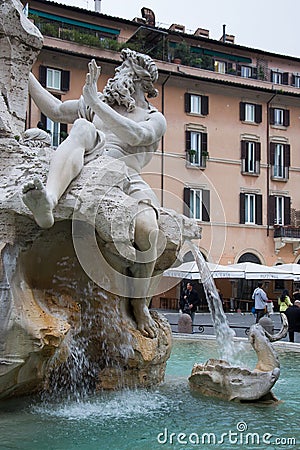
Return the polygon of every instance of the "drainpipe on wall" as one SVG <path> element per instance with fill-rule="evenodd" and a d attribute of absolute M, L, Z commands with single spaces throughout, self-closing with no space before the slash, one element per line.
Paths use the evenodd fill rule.
<path fill-rule="evenodd" d="M 164 136 L 162 136 L 161 141 L 161 154 L 162 152 L 161 159 L 161 205 L 163 208 L 164 204 Z M 164 116 L 165 110 L 165 86 L 171 75 L 171 73 L 170 72 L 162 84 L 162 94 L 161 92 L 162 98 L 162 113 Z"/>
<path fill-rule="evenodd" d="M 275 97 L 276 97 L 277 93 L 275 92 L 272 96 L 267 102 L 267 131 L 266 135 L 267 155 L 267 236 L 269 236 L 270 228 L 269 219 L 268 215 L 269 213 L 269 209 L 270 183 L 270 132 L 270 112 L 269 110 L 270 104 Z"/>

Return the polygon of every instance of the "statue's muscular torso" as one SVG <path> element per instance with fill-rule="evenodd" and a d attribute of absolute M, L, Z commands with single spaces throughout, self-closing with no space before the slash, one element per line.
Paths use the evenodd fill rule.
<path fill-rule="evenodd" d="M 112 130 L 110 126 L 103 121 L 99 116 L 95 115 L 93 121 L 93 123 L 97 129 L 102 131 L 105 135 L 105 145 L 103 151 L 104 154 L 118 159 L 126 157 L 126 165 L 130 168 L 139 173 L 146 164 L 148 164 L 158 147 L 161 137 L 160 133 L 157 133 L 157 138 L 155 141 L 145 145 L 142 142 L 136 145 L 132 145 L 126 142 L 117 135 L 117 131 Z M 149 127 L 156 129 L 156 126 L 154 122 L 164 120 L 163 116 L 157 110 L 153 108 L 146 109 L 137 107 L 132 111 L 128 112 L 122 107 L 115 107 L 114 109 L 119 112 L 122 108 L 122 115 L 129 118 L 135 122 L 144 124 L 145 129 Z"/>

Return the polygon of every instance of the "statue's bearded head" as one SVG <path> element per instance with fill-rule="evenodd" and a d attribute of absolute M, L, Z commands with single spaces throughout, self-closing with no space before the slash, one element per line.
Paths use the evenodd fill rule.
<path fill-rule="evenodd" d="M 158 91 L 154 88 L 153 83 L 157 81 L 158 77 L 158 70 L 153 60 L 148 56 L 129 49 L 123 49 L 121 55 L 123 62 L 116 70 L 115 77 L 108 80 L 107 84 L 103 91 L 103 95 L 102 100 L 111 105 L 117 104 L 125 106 L 129 112 L 135 108 L 135 101 L 132 96 L 135 91 L 135 83 L 140 82 L 143 90 L 149 98 L 154 97 L 158 95 Z"/>

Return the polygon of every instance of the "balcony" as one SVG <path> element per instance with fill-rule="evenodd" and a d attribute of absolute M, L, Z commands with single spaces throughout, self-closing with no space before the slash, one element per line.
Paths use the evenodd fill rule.
<path fill-rule="evenodd" d="M 300 227 L 288 226 L 283 226 L 277 225 L 279 226 L 274 226 L 274 237 L 275 249 L 275 253 L 278 254 L 281 248 L 282 248 L 287 244 L 292 244 L 294 256 L 300 248 Z"/>

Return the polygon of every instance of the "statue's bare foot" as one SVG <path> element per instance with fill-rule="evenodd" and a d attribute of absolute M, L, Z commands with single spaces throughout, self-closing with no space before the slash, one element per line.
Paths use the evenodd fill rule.
<path fill-rule="evenodd" d="M 22 190 L 23 194 L 22 199 L 24 203 L 31 211 L 37 224 L 42 228 L 49 228 L 54 224 L 53 210 L 55 203 L 50 197 L 47 193 L 45 188 L 42 183 L 37 177 L 34 180 L 24 185 Z"/>
<path fill-rule="evenodd" d="M 137 325 L 138 330 L 144 335 L 148 337 L 152 338 L 156 337 L 156 326 L 155 322 L 151 317 L 148 308 L 146 304 L 146 300 L 140 299 L 131 300 L 131 305 L 132 303 L 135 318 Z"/>

